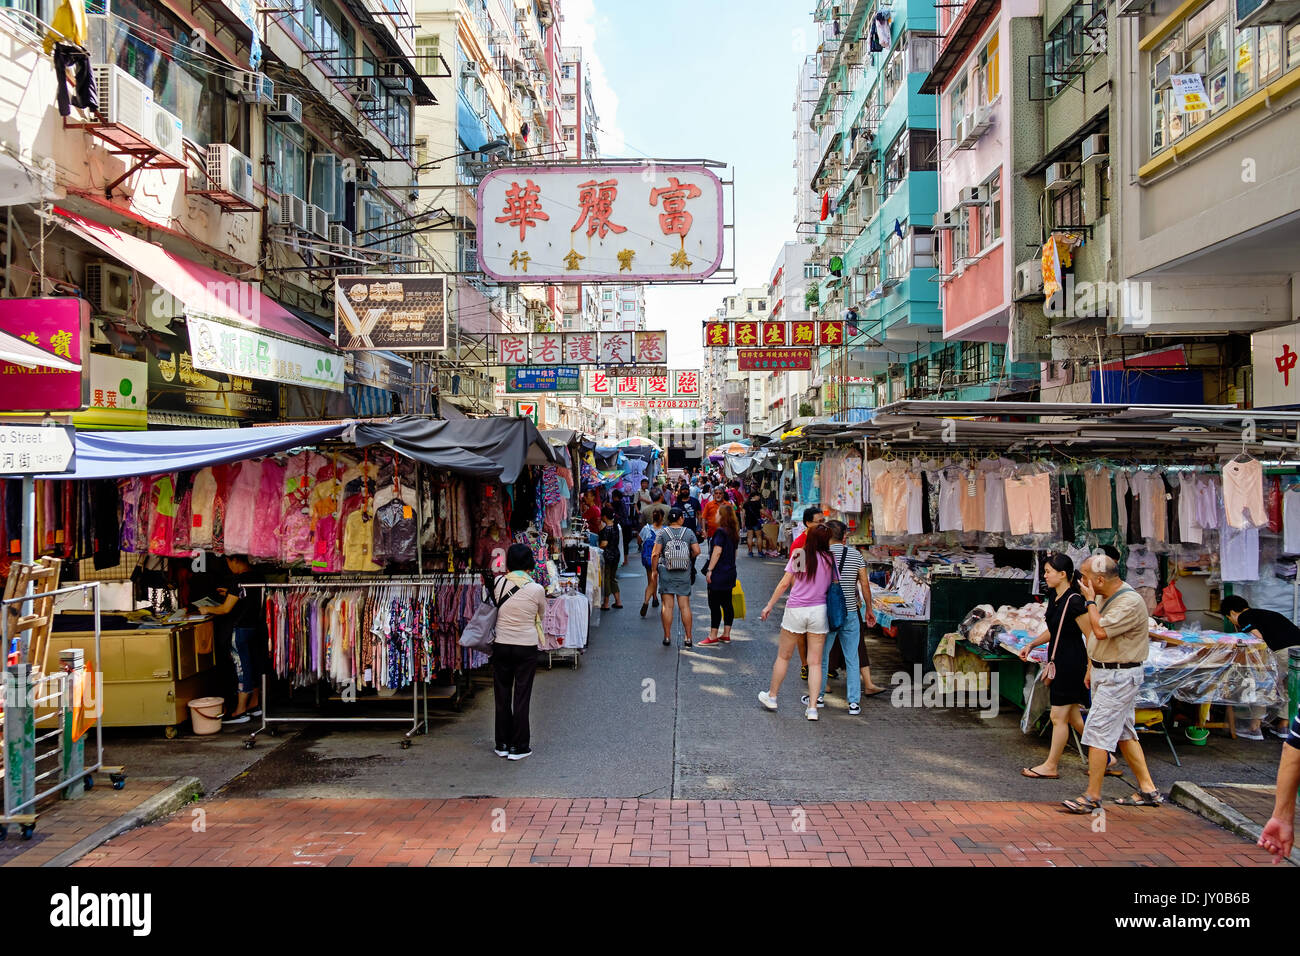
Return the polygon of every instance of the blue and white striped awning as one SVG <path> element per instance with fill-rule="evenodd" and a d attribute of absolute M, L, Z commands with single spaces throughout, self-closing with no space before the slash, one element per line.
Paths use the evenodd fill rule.
<path fill-rule="evenodd" d="M 346 388 L 348 396 L 352 403 L 355 415 L 362 418 L 385 417 L 392 415 L 392 392 L 371 386 L 348 384 Z"/>

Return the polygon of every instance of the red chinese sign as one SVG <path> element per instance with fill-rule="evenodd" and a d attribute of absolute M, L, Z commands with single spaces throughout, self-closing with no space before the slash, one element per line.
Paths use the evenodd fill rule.
<path fill-rule="evenodd" d="M 1284 386 L 1289 386 L 1289 376 L 1291 371 L 1295 369 L 1298 360 L 1300 360 L 1300 354 L 1292 351 L 1289 344 L 1284 343 L 1281 354 L 1274 359 L 1278 372 L 1282 374 L 1284 379 Z"/>
<path fill-rule="evenodd" d="M 500 365 L 523 365 L 528 363 L 529 336 L 524 334 L 516 335 L 499 335 L 498 340 L 498 360 Z"/>
<path fill-rule="evenodd" d="M 598 359 L 598 345 L 597 332 L 576 332 L 574 333 L 565 333 L 563 337 L 564 347 L 564 364 L 595 364 Z"/>
<path fill-rule="evenodd" d="M 649 395 L 660 395 L 667 396 L 669 393 L 669 380 L 667 376 L 650 378 L 646 380 L 646 393 Z"/>
<path fill-rule="evenodd" d="M 607 396 L 611 394 L 610 381 L 607 373 L 601 370 L 592 369 L 587 372 L 588 378 L 588 383 L 587 394 L 595 396 Z"/>
<path fill-rule="evenodd" d="M 763 327 L 763 345 L 770 347 L 788 346 L 790 344 L 788 323 L 782 322 L 764 322 Z"/>
<path fill-rule="evenodd" d="M 546 365 L 559 364 L 562 359 L 562 351 L 561 336 L 556 333 L 533 334 L 532 341 L 532 363 Z"/>
<path fill-rule="evenodd" d="M 636 362 L 651 364 L 662 363 L 666 362 L 667 342 L 667 333 L 660 331 L 637 331 L 635 335 Z"/>
<path fill-rule="evenodd" d="M 758 321 L 734 322 L 734 342 L 737 347 L 752 347 L 760 344 L 760 330 Z"/>
<path fill-rule="evenodd" d="M 549 215 L 543 212 L 540 201 L 540 187 L 528 178 L 525 187 L 521 188 L 518 182 L 513 182 L 506 194 L 506 201 L 502 215 L 495 218 L 497 223 L 506 223 L 513 227 L 518 226 L 520 242 L 526 241 L 527 228 L 535 227 L 539 221 L 549 221 Z"/>
<path fill-rule="evenodd" d="M 841 320 L 833 322 L 819 322 L 820 344 L 824 346 L 836 346 L 844 344 L 844 324 Z"/>
<path fill-rule="evenodd" d="M 688 399 L 671 398 L 667 399 L 640 399 L 620 400 L 619 404 L 623 407 L 628 408 L 653 409 L 693 409 L 699 407 L 699 401 L 695 399 Z"/>
<path fill-rule="evenodd" d="M 726 322 L 715 322 L 705 324 L 705 345 L 711 347 L 726 347 L 731 344 L 730 325 Z"/>
<path fill-rule="evenodd" d="M 0 407 L 5 411 L 57 411 L 78 410 L 90 404 L 89 347 L 90 304 L 88 300 L 70 297 L 0 300 L 0 328 L 57 357 L 83 365 L 80 372 L 64 371 L 43 366 L 32 368 L 0 361 Z"/>
<path fill-rule="evenodd" d="M 815 321 L 796 321 L 791 324 L 791 344 L 795 346 L 813 346 L 817 340 Z"/>
<path fill-rule="evenodd" d="M 631 364 L 633 353 L 633 332 L 609 332 L 600 334 L 600 342 L 599 359 L 602 364 Z"/>
<path fill-rule="evenodd" d="M 617 180 L 611 179 L 598 183 L 595 179 L 580 184 L 578 201 L 580 209 L 579 219 L 571 228 L 570 232 L 576 232 L 586 222 L 586 235 L 589 239 L 598 234 L 603 240 L 609 232 L 626 233 L 628 228 L 611 222 L 613 204 L 617 197 Z"/>
<path fill-rule="evenodd" d="M 675 397 L 699 396 L 700 390 L 699 373 L 693 370 L 685 370 L 676 372 L 674 386 L 674 393 Z"/>
<path fill-rule="evenodd" d="M 743 349 L 738 351 L 738 371 L 766 371 L 811 370 L 811 353 L 810 349 L 788 348 L 779 348 L 773 349 L 764 348 L 760 349 Z"/>

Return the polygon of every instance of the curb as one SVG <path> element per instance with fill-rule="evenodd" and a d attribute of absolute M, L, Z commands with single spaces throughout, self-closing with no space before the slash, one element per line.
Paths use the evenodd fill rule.
<path fill-rule="evenodd" d="M 1253 843 L 1257 843 L 1262 833 L 1263 827 L 1253 822 L 1231 806 L 1208 793 L 1198 785 L 1185 781 L 1175 782 L 1170 792 L 1170 799 L 1177 804 Z M 1288 859 L 1293 865 L 1300 866 L 1300 849 L 1293 849 Z"/>
<path fill-rule="evenodd" d="M 202 784 L 197 777 L 190 776 L 179 779 L 132 810 L 96 831 L 42 865 L 46 867 L 68 867 L 103 843 L 128 831 L 175 812 L 203 793 Z"/>

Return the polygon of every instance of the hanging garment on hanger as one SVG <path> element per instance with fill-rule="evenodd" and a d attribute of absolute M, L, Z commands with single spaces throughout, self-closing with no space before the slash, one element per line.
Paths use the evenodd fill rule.
<path fill-rule="evenodd" d="M 986 458 L 979 463 L 978 469 L 984 477 L 984 518 L 982 530 L 992 533 L 1005 533 L 1008 529 L 1008 512 L 1005 494 L 1005 479 L 1014 473 L 1014 464 L 1009 460 L 1001 458 L 991 460 Z"/>
<path fill-rule="evenodd" d="M 281 548 L 277 535 L 283 519 L 283 511 L 286 503 L 285 490 L 288 463 L 274 458 L 262 460 L 260 481 L 256 493 L 251 535 L 247 553 L 251 559 L 274 560 L 278 558 Z"/>
<path fill-rule="evenodd" d="M 1083 477 L 1086 488 L 1088 523 L 1090 530 L 1109 530 L 1114 528 L 1112 475 L 1109 470 L 1088 468 L 1084 473 Z"/>
<path fill-rule="evenodd" d="M 1258 528 L 1250 527 L 1234 528 L 1227 520 L 1225 515 L 1220 531 L 1220 575 L 1223 582 L 1247 582 L 1259 580 L 1259 563 L 1260 549 Z"/>
<path fill-rule="evenodd" d="M 962 497 L 966 492 L 965 469 L 954 466 L 944 469 L 940 474 L 939 531 L 943 532 L 963 530 L 963 514 Z"/>
<path fill-rule="evenodd" d="M 1181 472 L 1178 476 L 1179 491 L 1178 496 L 1178 541 L 1189 544 L 1199 544 L 1203 542 L 1202 526 L 1197 519 L 1197 506 L 1198 484 L 1201 476 L 1190 472 Z"/>
<path fill-rule="evenodd" d="M 1043 473 L 1004 479 L 1008 514 L 1009 531 L 1012 535 L 1045 534 L 1052 532 L 1051 494 L 1053 485 L 1051 474 Z"/>
<path fill-rule="evenodd" d="M 1300 554 L 1300 483 L 1288 485 L 1283 495 L 1283 552 L 1287 554 Z"/>
<path fill-rule="evenodd" d="M 1125 580 L 1129 585 L 1135 588 L 1156 588 L 1158 581 L 1158 558 L 1147 546 L 1134 546 L 1128 550 L 1125 560 L 1126 573 Z"/>
<path fill-rule="evenodd" d="M 225 553 L 246 556 L 250 554 L 262 482 L 262 460 L 250 460 L 242 463 L 232 481 L 227 499 L 229 503 L 225 511 L 225 528 L 224 541 Z M 277 496 L 274 503 L 278 509 L 280 498 Z"/>
<path fill-rule="evenodd" d="M 1223 499 L 1228 525 L 1233 528 L 1255 527 L 1264 527 L 1268 521 L 1263 494 L 1263 478 L 1262 465 L 1254 459 L 1243 462 L 1234 459 L 1222 465 Z"/>

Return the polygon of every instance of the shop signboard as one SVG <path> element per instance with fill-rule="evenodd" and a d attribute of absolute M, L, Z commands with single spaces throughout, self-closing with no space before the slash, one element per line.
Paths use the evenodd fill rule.
<path fill-rule="evenodd" d="M 231 324 L 208 317 L 188 314 L 186 318 L 194 367 L 200 370 L 340 392 L 345 390 L 345 364 L 342 355 L 313 347 L 265 330 Z"/>
<path fill-rule="evenodd" d="M 360 385 L 377 388 L 398 394 L 409 394 L 413 384 L 411 364 L 396 358 L 366 351 L 347 352 L 345 363 L 345 379 L 347 384 Z"/>
<path fill-rule="evenodd" d="M 608 397 L 613 395 L 612 386 L 613 380 L 604 369 L 586 369 L 587 384 L 586 395 Z"/>
<path fill-rule="evenodd" d="M 636 331 L 635 336 L 635 359 L 638 364 L 643 363 L 652 364 L 665 362 L 667 355 L 667 331 Z"/>
<path fill-rule="evenodd" d="M 581 390 L 580 377 L 580 369 L 573 367 L 532 367 L 508 368 L 505 389 L 507 393 L 553 392 L 560 393 L 576 393 Z"/>
<path fill-rule="evenodd" d="M 539 407 L 539 402 L 535 401 L 519 401 L 515 403 L 517 417 L 525 417 L 529 418 L 533 421 L 534 425 L 538 425 Z"/>
<path fill-rule="evenodd" d="M 0 425 L 0 475 L 28 475 L 64 473 L 75 470 L 74 428 L 70 426 L 16 425 Z"/>
<path fill-rule="evenodd" d="M 617 365 L 609 367 L 605 370 L 610 376 L 644 378 L 659 378 L 666 377 L 669 373 L 665 366 L 661 365 Z"/>
<path fill-rule="evenodd" d="M 86 409 L 73 414 L 72 423 L 79 428 L 97 429 L 138 430 L 147 428 L 148 392 L 148 363 L 95 353 L 89 357 L 90 400 Z"/>
<path fill-rule="evenodd" d="M 728 347 L 732 344 L 730 322 L 710 322 L 705 324 L 705 346 L 710 347 Z"/>
<path fill-rule="evenodd" d="M 336 314 L 336 341 L 343 350 L 440 351 L 447 348 L 446 293 L 446 276 L 383 275 L 379 276 L 341 276 L 336 279 L 335 292 Z"/>
<path fill-rule="evenodd" d="M 1198 72 L 1191 74 L 1176 74 L 1169 77 L 1171 85 L 1172 111 L 1177 114 L 1198 113 L 1209 109 L 1203 78 Z"/>
<path fill-rule="evenodd" d="M 790 331 L 788 322 L 764 322 L 762 328 L 762 342 L 765 347 L 786 347 L 790 345 Z"/>
<path fill-rule="evenodd" d="M 672 374 L 673 396 L 679 398 L 700 397 L 700 376 L 698 370 L 690 369 L 688 370 L 675 370 Z"/>
<path fill-rule="evenodd" d="M 722 182 L 707 166 L 698 164 L 661 164 L 649 160 L 604 165 L 512 167 L 491 171 L 482 179 L 477 196 L 477 236 L 480 266 L 489 277 L 503 283 L 697 281 L 713 274 L 722 263 L 724 227 Z"/>
<path fill-rule="evenodd" d="M 679 410 L 696 409 L 700 406 L 698 400 L 672 398 L 662 399 L 643 398 L 627 399 L 619 398 L 619 405 L 624 408 L 635 409 L 674 409 Z"/>
<path fill-rule="evenodd" d="M 1300 323 L 1291 323 L 1283 326 L 1254 333 L 1251 338 L 1253 373 L 1253 403 L 1258 409 L 1300 405 Z"/>
<path fill-rule="evenodd" d="M 30 368 L 0 361 L 0 408 L 7 412 L 80 410 L 90 403 L 90 377 L 87 372 L 90 350 L 90 305 L 88 300 L 74 297 L 50 297 L 23 299 L 0 299 L 0 328 L 56 356 L 82 365 L 81 371 L 66 371 L 43 367 Z"/>
<path fill-rule="evenodd" d="M 278 419 L 280 387 L 272 382 L 247 378 L 241 376 L 209 375 L 195 368 L 187 341 L 179 336 L 163 335 L 168 351 L 154 350 L 148 355 L 148 407 L 155 411 L 198 414 L 243 420 L 272 421 Z M 166 360 L 160 358 L 161 353 L 169 356 Z"/>
<path fill-rule="evenodd" d="M 704 343 L 707 348 L 735 347 L 739 348 L 790 347 L 840 346 L 845 344 L 845 321 L 768 321 L 740 320 L 706 322 L 704 328 Z"/>
<path fill-rule="evenodd" d="M 738 371 L 770 371 L 811 370 L 811 353 L 810 349 L 788 348 L 774 349 L 743 349 L 738 351 Z"/>

